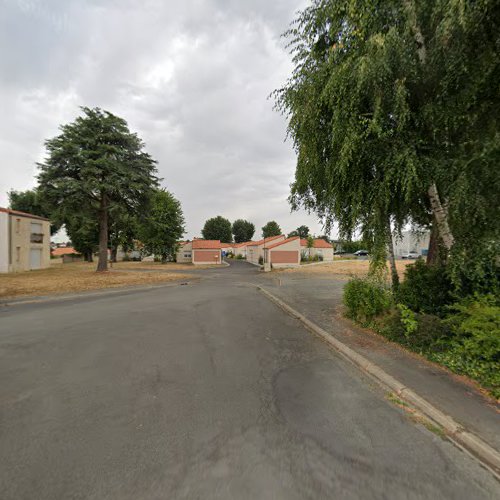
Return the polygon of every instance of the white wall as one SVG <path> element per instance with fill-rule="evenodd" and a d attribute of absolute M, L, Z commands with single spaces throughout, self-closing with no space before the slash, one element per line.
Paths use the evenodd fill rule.
<path fill-rule="evenodd" d="M 421 233 L 416 233 L 411 231 L 407 231 L 402 233 L 402 238 L 395 236 L 394 239 L 394 251 L 396 256 L 400 256 L 409 252 L 416 252 L 420 255 L 426 255 L 429 245 L 429 238 L 430 234 L 429 232 Z"/>
<path fill-rule="evenodd" d="M 8 213 L 0 212 L 0 273 L 5 273 L 9 271 L 9 227 L 8 225 L 9 217 Z"/>

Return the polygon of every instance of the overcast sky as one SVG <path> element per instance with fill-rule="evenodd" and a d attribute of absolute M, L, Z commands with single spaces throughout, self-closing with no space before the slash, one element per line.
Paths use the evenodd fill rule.
<path fill-rule="evenodd" d="M 2 108 L 0 115 L 1 166 L 0 187 L 0 206 L 6 206 L 8 189 L 23 190 L 35 186 L 36 163 L 44 156 L 43 141 L 57 134 L 59 124 L 73 120 L 79 112 L 79 106 L 101 107 L 123 117 L 145 142 L 147 149 L 157 161 L 163 184 L 181 200 L 187 224 L 187 237 L 199 236 L 205 219 L 221 214 L 231 220 L 244 217 L 257 225 L 256 237 L 265 222 L 274 218 L 286 233 L 304 223 L 319 235 L 323 229 L 315 216 L 302 212 L 290 214 L 287 198 L 295 167 L 295 156 L 290 141 L 285 142 L 285 119 L 273 111 L 269 93 L 284 83 L 291 70 L 291 62 L 280 36 L 305 1 L 291 0 L 54 0 L 0 0 L 0 77 Z"/>

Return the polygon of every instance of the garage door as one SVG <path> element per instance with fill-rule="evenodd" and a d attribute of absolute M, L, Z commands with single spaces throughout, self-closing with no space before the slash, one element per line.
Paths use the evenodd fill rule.
<path fill-rule="evenodd" d="M 32 270 L 41 268 L 42 254 L 42 250 L 40 249 L 31 249 L 30 252 L 30 269 Z"/>

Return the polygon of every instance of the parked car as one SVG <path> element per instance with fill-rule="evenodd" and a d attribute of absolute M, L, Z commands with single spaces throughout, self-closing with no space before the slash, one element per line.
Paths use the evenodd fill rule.
<path fill-rule="evenodd" d="M 334 255 L 343 255 L 347 254 L 347 252 L 342 250 L 338 250 L 334 252 Z"/>
<path fill-rule="evenodd" d="M 421 255 L 416 252 L 407 252 L 400 257 L 403 259 L 418 259 L 420 256 Z"/>
<path fill-rule="evenodd" d="M 353 253 L 355 254 L 353 255 L 358 256 L 368 256 L 369 254 L 370 253 L 366 250 L 359 250 Z"/>

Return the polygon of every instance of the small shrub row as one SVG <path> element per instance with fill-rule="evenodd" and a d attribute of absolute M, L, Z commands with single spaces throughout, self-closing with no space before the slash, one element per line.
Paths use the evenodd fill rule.
<path fill-rule="evenodd" d="M 344 288 L 344 303 L 346 307 L 346 315 L 364 326 L 370 326 L 386 337 L 424 355 L 431 360 L 440 363 L 456 373 L 466 375 L 476 380 L 490 391 L 494 397 L 500 398 L 500 300 L 493 295 L 473 296 L 451 304 L 452 296 L 445 293 L 444 278 L 434 269 L 422 272 L 434 279 L 430 288 L 436 302 L 429 301 L 427 297 L 422 297 L 415 310 L 409 306 L 418 294 L 408 287 L 394 297 L 387 287 L 372 279 L 353 278 Z M 411 281 L 422 286 L 421 293 L 425 293 L 421 276 L 410 271 Z M 405 302 L 398 301 L 405 298 Z"/>

